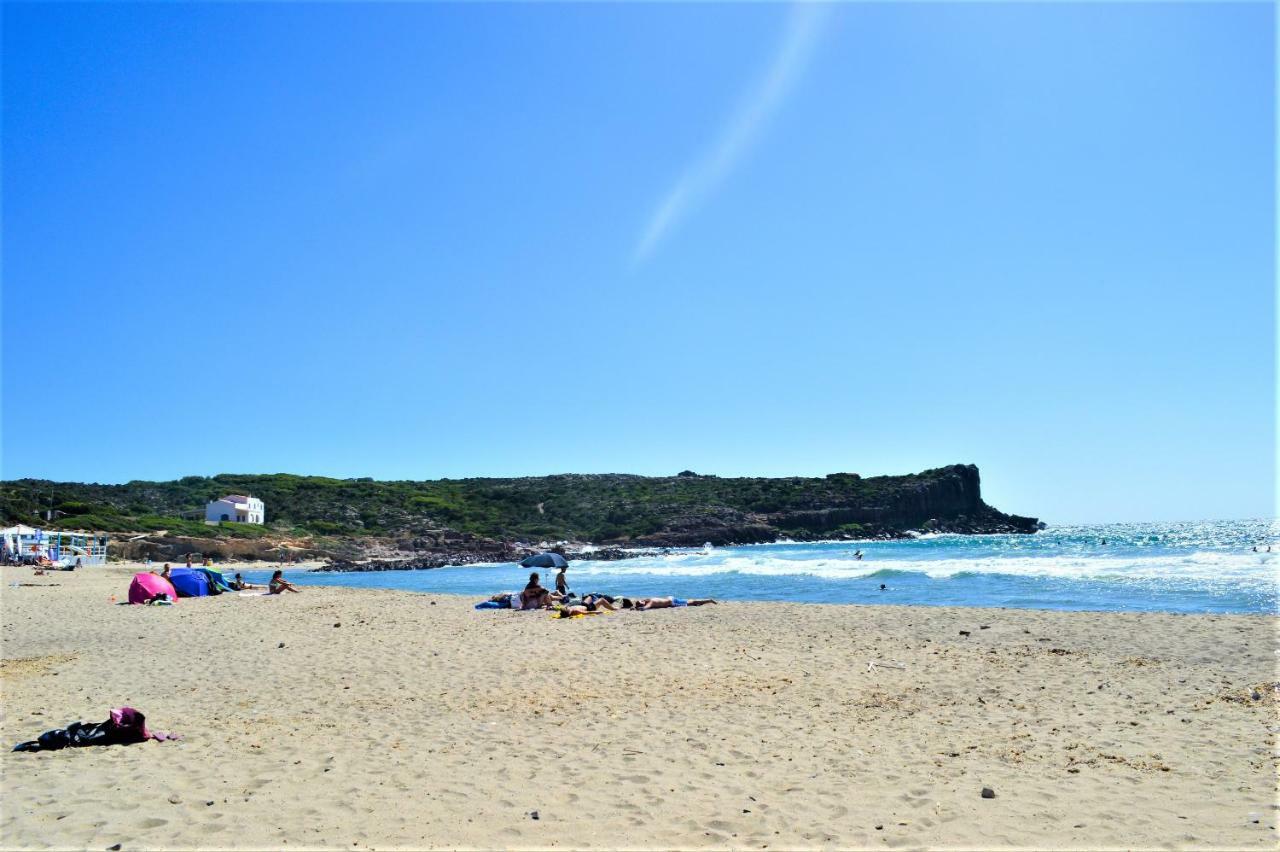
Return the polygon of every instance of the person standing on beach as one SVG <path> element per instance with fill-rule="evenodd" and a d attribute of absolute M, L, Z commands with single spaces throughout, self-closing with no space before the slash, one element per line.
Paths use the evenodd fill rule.
<path fill-rule="evenodd" d="M 556 576 L 555 585 L 556 590 L 560 595 L 564 596 L 568 595 L 567 577 L 566 576 L 567 566 L 561 566 Z"/>

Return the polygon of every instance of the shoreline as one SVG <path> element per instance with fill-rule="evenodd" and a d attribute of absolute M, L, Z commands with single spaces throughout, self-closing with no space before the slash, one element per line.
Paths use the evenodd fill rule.
<path fill-rule="evenodd" d="M 782 848 L 927 846 L 1092 848 L 1174 846 L 1275 847 L 1275 616 L 1098 613 L 974 608 L 740 603 L 564 620 L 537 613 L 473 610 L 470 597 L 309 585 L 298 595 L 185 599 L 172 607 L 112 606 L 127 586 L 130 568 L 112 568 L 37 577 L 5 568 L 1 729 L 8 745 L 79 719 L 95 722 L 125 703 L 145 712 L 152 729 L 183 733 L 181 742 L 3 756 L 6 797 L 0 841 L 7 848 L 75 847 L 372 848 Z M 53 586 L 10 588 L 13 579 Z"/>
<path fill-rule="evenodd" d="M 731 593 L 706 593 L 696 589 L 675 595 L 686 597 L 712 596 L 722 601 L 745 604 L 876 607 L 975 610 L 1006 612 L 1197 615 L 1221 615 L 1263 617 L 1280 617 L 1280 610 L 1188 610 L 1171 606 L 1163 608 L 1111 607 L 1078 605 L 1069 607 L 967 603 L 913 599 L 899 600 L 888 598 L 873 600 L 825 600 L 778 597 L 736 597 Z M 501 591 L 515 591 L 524 580 L 524 576 L 494 583 L 493 588 L 455 590 L 407 588 L 395 585 L 377 585 L 376 574 L 412 574 L 412 571 L 345 572 L 325 570 L 313 561 L 284 565 L 263 561 L 228 561 L 215 564 L 213 568 L 229 578 L 237 572 L 265 575 L 277 569 L 308 587 L 351 590 L 380 590 L 422 595 L 437 595 L 477 602 Z M 53 571 L 45 576 L 48 580 L 77 573 L 84 574 L 118 572 L 126 576 L 149 570 L 144 562 L 89 567 L 77 572 Z M 351 574 L 358 576 L 371 575 L 371 585 L 324 582 L 327 575 L 344 576 Z M 478 563 L 469 565 L 451 565 L 442 567 L 462 569 L 510 567 L 510 563 Z M 608 588 L 606 592 L 635 597 L 650 594 L 669 594 L 668 591 L 631 591 Z M 898 570 L 885 562 L 880 570 L 894 572 Z M 902 585 L 893 585 L 891 592 L 905 591 Z M 250 582 L 266 582 L 262 577 L 250 577 Z M 152 562 L 151 570 L 158 570 L 161 563 Z M 31 571 L 8 566 L 7 570 Z M 175 568 L 185 567 L 179 563 L 170 563 Z M 874 572 L 859 579 L 875 577 Z M 577 586 L 585 581 L 575 578 Z M 1277 674 L 1280 679 L 1280 661 Z"/>

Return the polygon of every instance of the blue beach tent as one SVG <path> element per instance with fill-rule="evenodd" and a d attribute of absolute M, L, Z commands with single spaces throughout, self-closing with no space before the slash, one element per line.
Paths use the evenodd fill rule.
<path fill-rule="evenodd" d="M 172 569 L 170 575 L 170 581 L 180 597 L 191 597 L 206 596 L 210 593 L 209 588 L 209 580 L 200 569 Z"/>

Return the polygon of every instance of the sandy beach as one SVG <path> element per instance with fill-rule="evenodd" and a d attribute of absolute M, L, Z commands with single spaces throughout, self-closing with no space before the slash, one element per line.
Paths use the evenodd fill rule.
<path fill-rule="evenodd" d="M 508 611 L 474 611 L 471 599 L 387 591 L 309 588 L 297 596 L 185 599 L 172 608 L 121 606 L 133 568 L 115 567 L 33 577 L 30 570 L 3 570 L 3 846 L 7 848 L 624 848 L 1272 848 L 1276 847 L 1276 618 L 1259 616 L 1074 613 L 986 609 L 741 603 L 565 620 Z M 120 704 L 145 711 L 152 729 L 180 732 L 181 741 L 13 755 L 11 745 L 76 720 L 99 721 Z"/>

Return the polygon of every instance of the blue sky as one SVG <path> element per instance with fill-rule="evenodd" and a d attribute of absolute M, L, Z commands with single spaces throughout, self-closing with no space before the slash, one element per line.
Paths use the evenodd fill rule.
<path fill-rule="evenodd" d="M 836 6 L 629 4 L 3 4 L 3 476 L 112 481 L 240 471 L 418 478 L 609 471 L 741 475 L 907 472 L 959 461 L 979 464 L 990 503 L 1054 522 L 1261 516 L 1275 512 L 1275 20 L 1271 4 L 917 4 Z"/>

